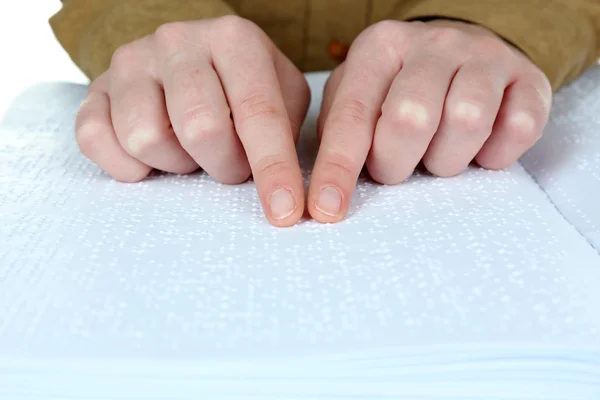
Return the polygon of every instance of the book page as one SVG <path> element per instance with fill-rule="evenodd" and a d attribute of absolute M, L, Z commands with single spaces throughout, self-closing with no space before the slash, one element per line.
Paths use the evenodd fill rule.
<path fill-rule="evenodd" d="M 521 160 L 523 165 L 545 191 L 558 209 L 595 248 L 600 252 L 600 119 L 598 115 L 600 108 L 600 66 L 596 65 L 591 68 L 579 79 L 562 89 L 554 98 L 553 111 L 543 137 Z"/>
<path fill-rule="evenodd" d="M 348 217 L 341 223 L 326 226 L 307 219 L 287 230 L 271 227 L 265 220 L 252 182 L 236 186 L 221 186 L 203 173 L 181 176 L 157 174 L 138 184 L 121 184 L 110 179 L 78 152 L 73 133 L 74 116 L 87 88 L 74 84 L 49 84 L 33 88 L 18 98 L 0 126 L 0 359 L 17 366 L 16 360 L 58 359 L 125 360 L 179 360 L 252 359 L 368 352 L 388 354 L 390 348 L 407 354 L 420 346 L 496 345 L 501 346 L 538 345 L 595 348 L 600 345 L 600 256 L 559 212 L 521 166 L 495 172 L 472 168 L 457 178 L 439 179 L 420 173 L 399 186 L 381 186 L 361 177 Z M 307 181 L 317 147 L 314 129 L 324 74 L 310 76 L 314 99 L 298 149 Z"/>

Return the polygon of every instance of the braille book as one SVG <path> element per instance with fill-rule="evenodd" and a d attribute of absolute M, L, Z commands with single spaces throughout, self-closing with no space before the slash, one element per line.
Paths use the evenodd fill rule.
<path fill-rule="evenodd" d="M 74 116 L 87 88 L 63 82 L 34 86 L 17 97 L 0 123 L 0 400 L 109 399 L 248 399 L 252 400 L 361 399 L 474 399 L 599 400 L 600 392 L 600 66 L 556 94 L 551 118 L 543 138 L 515 166 L 503 171 L 487 171 L 474 166 L 458 177 L 442 180 L 420 172 L 399 186 L 381 186 L 361 177 L 347 218 L 339 224 L 323 225 L 307 219 L 292 228 L 276 229 L 265 221 L 252 181 L 238 186 L 220 185 L 203 173 L 181 176 L 156 173 L 138 185 L 114 182 L 79 153 L 73 135 Z M 306 180 L 316 153 L 315 122 L 326 73 L 308 75 L 314 97 L 298 149 Z"/>

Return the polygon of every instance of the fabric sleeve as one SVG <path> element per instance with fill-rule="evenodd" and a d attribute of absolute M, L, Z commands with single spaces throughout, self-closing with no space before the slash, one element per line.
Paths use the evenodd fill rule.
<path fill-rule="evenodd" d="M 50 25 L 57 39 L 76 65 L 92 80 L 96 78 L 109 68 L 113 53 L 121 46 L 152 33 L 161 25 L 170 22 L 203 19 L 235 14 L 234 10 L 225 2 L 221 0 L 108 0 L 64 0 L 62 9 L 50 18 Z"/>
<path fill-rule="evenodd" d="M 600 0 L 451 0 L 408 0 L 401 3 L 392 17 L 401 20 L 413 20 L 431 18 L 448 18 L 474 23 L 487 28 L 517 47 L 537 65 L 547 76 L 554 90 L 558 89 L 583 74 L 600 56 Z"/>

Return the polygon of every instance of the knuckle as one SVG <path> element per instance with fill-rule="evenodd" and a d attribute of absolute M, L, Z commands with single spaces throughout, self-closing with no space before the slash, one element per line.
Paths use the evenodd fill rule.
<path fill-rule="evenodd" d="M 254 33 L 256 29 L 256 25 L 247 19 L 234 15 L 228 15 L 219 18 L 216 25 L 221 37 L 227 40 L 234 40 L 238 38 L 247 38 L 248 35 Z"/>
<path fill-rule="evenodd" d="M 268 156 L 264 156 L 256 162 L 253 169 L 256 174 L 263 176 L 272 177 L 272 178 L 285 176 L 291 169 L 289 162 L 285 161 L 281 155 L 270 155 Z"/>
<path fill-rule="evenodd" d="M 345 100 L 331 111 L 331 120 L 333 124 L 351 125 L 353 126 L 358 124 L 363 125 L 369 122 L 370 118 L 369 117 L 370 111 L 368 106 L 363 101 L 356 98 L 350 98 Z"/>
<path fill-rule="evenodd" d="M 398 128 L 394 130 L 406 134 L 427 132 L 434 129 L 434 120 L 430 108 L 426 102 L 414 99 L 405 99 L 391 109 L 389 104 L 385 104 L 382 108 L 382 118 L 390 122 L 393 127 Z"/>
<path fill-rule="evenodd" d="M 475 39 L 473 43 L 473 48 L 477 54 L 486 54 L 492 56 L 496 59 L 500 59 L 507 55 L 509 51 L 507 44 L 500 39 L 492 36 L 482 35 Z"/>
<path fill-rule="evenodd" d="M 464 33 L 458 29 L 453 27 L 445 27 L 437 26 L 431 28 L 428 32 L 425 38 L 429 42 L 434 43 L 439 47 L 443 49 L 452 48 L 457 42 L 462 41 L 464 37 Z"/>
<path fill-rule="evenodd" d="M 385 41 L 385 42 L 389 41 L 391 37 L 393 37 L 398 30 L 400 26 L 398 21 L 388 20 L 383 20 L 371 26 L 368 33 L 371 39 L 377 42 Z"/>
<path fill-rule="evenodd" d="M 495 63 L 484 58 L 470 62 L 463 70 L 459 72 L 461 74 L 460 78 L 461 84 L 459 93 L 460 97 L 469 99 L 476 102 L 483 103 L 493 96 L 501 97 L 506 89 L 506 78 L 507 72 L 503 67 Z"/>
<path fill-rule="evenodd" d="M 91 106 L 100 95 L 100 94 L 96 92 L 90 91 L 81 103 L 77 111 L 76 116 L 75 123 L 76 121 L 76 126 L 80 126 L 89 118 L 89 114 L 88 110 L 92 107 Z"/>
<path fill-rule="evenodd" d="M 525 111 L 519 111 L 509 117 L 507 127 L 507 140 L 520 146 L 531 146 L 541 138 L 542 134 L 542 129 L 540 129 L 537 119 L 532 113 Z"/>
<path fill-rule="evenodd" d="M 359 35 L 352 45 L 348 55 L 348 59 L 360 58 L 363 51 L 375 51 L 380 57 L 383 56 L 393 60 L 397 59 L 398 40 L 407 37 L 405 30 L 400 21 L 384 20 L 372 25 Z"/>
<path fill-rule="evenodd" d="M 223 131 L 225 127 L 219 121 L 223 120 L 223 118 L 218 118 L 216 114 L 201 107 L 186 110 L 183 114 L 181 122 L 181 132 L 188 145 L 197 146 L 205 143 L 213 137 Z M 227 115 L 227 121 L 229 118 Z"/>
<path fill-rule="evenodd" d="M 178 69 L 179 63 L 186 58 L 186 53 L 184 50 L 186 45 L 189 27 L 188 23 L 183 20 L 178 22 L 171 22 L 161 25 L 156 31 L 154 35 L 155 46 L 160 55 L 159 59 L 161 60 L 164 68 L 164 73 L 175 73 Z"/>
<path fill-rule="evenodd" d="M 478 102 L 467 100 L 461 100 L 450 105 L 447 113 L 448 123 L 459 131 L 470 133 L 476 132 L 482 128 L 484 123 L 484 106 Z"/>
<path fill-rule="evenodd" d="M 353 177 L 359 173 L 358 169 L 363 166 L 358 166 L 353 157 L 346 153 L 340 150 L 330 150 L 324 155 L 323 160 L 324 170 L 327 170 L 331 172 L 333 176 Z"/>
<path fill-rule="evenodd" d="M 271 98 L 267 93 L 258 91 L 259 92 L 251 93 L 243 98 L 240 103 L 240 117 L 244 120 L 251 120 L 257 118 L 267 118 L 278 117 L 281 113 L 274 104 Z"/>
<path fill-rule="evenodd" d="M 552 104 L 553 91 L 549 80 L 546 75 L 542 72 L 538 72 L 535 77 L 532 77 L 531 80 L 533 83 L 531 86 L 531 90 L 536 98 L 538 104 L 542 111 L 546 116 L 550 111 Z"/>
<path fill-rule="evenodd" d="M 171 22 L 160 25 L 156 30 L 154 35 L 156 39 L 158 46 L 162 48 L 171 48 L 175 47 L 179 45 L 185 40 L 188 23 L 181 21 L 176 22 Z"/>
<path fill-rule="evenodd" d="M 161 145 L 166 140 L 163 136 L 157 132 L 145 130 L 133 130 L 128 136 L 127 147 L 131 155 L 139 157 L 150 154 L 162 146 Z"/>
<path fill-rule="evenodd" d="M 119 71 L 129 71 L 133 69 L 140 61 L 141 56 L 138 47 L 135 42 L 130 42 L 132 43 L 125 44 L 121 46 L 114 52 L 112 56 L 110 65 L 112 69 Z"/>
<path fill-rule="evenodd" d="M 87 94 L 89 96 L 94 94 L 95 93 L 100 93 L 102 92 L 104 88 L 108 86 L 109 75 L 109 71 L 106 71 L 98 77 L 92 81 L 88 87 Z"/>
<path fill-rule="evenodd" d="M 85 155 L 89 155 L 95 152 L 99 145 L 102 140 L 102 137 L 104 133 L 105 127 L 101 124 L 88 121 L 84 121 L 78 128 L 76 131 L 76 142 L 81 152 Z"/>

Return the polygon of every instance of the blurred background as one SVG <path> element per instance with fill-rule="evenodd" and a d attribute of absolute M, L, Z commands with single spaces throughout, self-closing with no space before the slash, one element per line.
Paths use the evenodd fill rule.
<path fill-rule="evenodd" d="M 38 82 L 49 81 L 65 81 L 81 83 L 88 83 L 87 79 L 71 61 L 55 39 L 47 20 L 61 8 L 61 0 L 0 0 L 0 116 L 4 113 L 12 98 L 25 88 Z"/>

